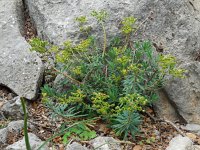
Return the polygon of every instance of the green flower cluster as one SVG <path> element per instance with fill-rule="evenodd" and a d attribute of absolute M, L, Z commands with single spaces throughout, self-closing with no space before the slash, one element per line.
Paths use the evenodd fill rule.
<path fill-rule="evenodd" d="M 135 94 L 127 94 L 126 96 L 122 97 L 119 98 L 119 102 L 121 106 L 122 107 L 117 106 L 116 108 L 118 111 L 118 113 L 122 112 L 127 110 L 131 112 L 140 111 L 145 111 L 144 109 L 144 105 L 145 107 L 148 103 L 148 100 L 143 96 L 142 96 L 139 94 L 133 93 Z"/>
<path fill-rule="evenodd" d="M 185 77 L 184 74 L 186 71 L 185 69 L 180 69 L 175 67 L 177 63 L 176 60 L 176 58 L 174 56 L 170 55 L 160 55 L 159 60 L 159 62 L 158 62 L 161 69 L 161 72 L 164 74 L 166 74 L 166 71 L 168 71 L 170 75 L 174 76 L 175 77 L 183 78 Z"/>
<path fill-rule="evenodd" d="M 125 35 L 129 34 L 134 31 L 133 25 L 134 25 L 137 19 L 131 16 L 132 17 L 128 17 L 126 18 L 122 21 L 122 25 L 123 25 L 121 29 L 122 33 L 126 34 Z"/>
<path fill-rule="evenodd" d="M 99 93 L 94 92 L 92 98 L 91 98 L 93 105 L 92 103 L 92 108 L 94 108 L 94 110 L 98 111 L 96 112 L 102 115 L 108 115 L 110 112 L 110 108 L 114 106 L 114 104 L 112 104 L 112 105 L 107 102 L 107 101 L 109 97 L 110 96 L 103 93 L 97 92 Z"/>
<path fill-rule="evenodd" d="M 74 92 L 71 92 L 71 95 L 70 96 L 66 98 L 67 97 L 61 98 L 63 97 L 58 97 L 58 100 L 61 102 L 59 103 L 72 104 L 76 104 L 77 103 L 84 104 L 84 99 L 86 96 L 83 91 L 82 91 L 79 89 Z"/>

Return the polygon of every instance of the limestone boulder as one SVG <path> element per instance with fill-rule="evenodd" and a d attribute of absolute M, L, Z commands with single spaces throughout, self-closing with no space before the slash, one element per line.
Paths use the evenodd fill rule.
<path fill-rule="evenodd" d="M 117 141 L 112 137 L 98 136 L 100 137 L 97 137 L 94 139 L 90 141 L 90 143 L 93 147 L 94 149 L 101 150 L 121 150 L 121 148 L 119 143 L 117 143 Z"/>
<path fill-rule="evenodd" d="M 6 144 L 7 140 L 7 135 L 8 131 L 7 128 L 2 128 L 4 129 L 0 129 L 0 145 L 3 145 Z M 0 147 L 1 149 L 1 146 Z"/>
<path fill-rule="evenodd" d="M 181 126 L 182 129 L 187 131 L 192 132 L 199 134 L 200 132 L 200 125 L 196 124 L 188 124 L 184 126 Z"/>
<path fill-rule="evenodd" d="M 183 137 L 180 135 L 177 136 L 170 141 L 169 145 L 166 150 L 195 150 L 195 148 L 192 141 L 187 137 Z"/>
<path fill-rule="evenodd" d="M 0 106 L 0 110 L 6 118 L 11 118 L 16 120 L 17 119 L 23 119 L 24 115 L 21 103 L 20 97 L 18 96 L 16 97 L 11 100 L 5 102 L 2 106 L 1 108 Z"/>
<path fill-rule="evenodd" d="M 188 73 L 187 72 L 186 78 L 181 80 L 179 79 L 170 80 L 166 86 L 166 90 L 170 99 L 173 103 L 175 107 L 174 107 L 183 119 L 188 123 L 195 123 L 200 124 L 200 101 L 199 103 L 200 97 L 200 62 L 190 61 L 192 62 L 186 62 L 182 64 L 183 67 L 187 69 Z"/>
<path fill-rule="evenodd" d="M 41 139 L 38 138 L 35 134 L 31 133 L 28 134 L 29 138 L 30 145 L 32 150 L 36 150 L 43 144 L 43 140 L 42 142 Z M 26 149 L 25 138 L 23 138 L 23 139 L 16 142 L 11 145 L 8 146 L 4 149 L 9 150 L 24 150 Z M 43 150 L 49 150 L 51 149 L 47 147 L 47 145 L 44 146 L 40 149 Z"/>
<path fill-rule="evenodd" d="M 84 146 L 83 146 L 80 144 L 76 142 L 72 142 L 74 143 L 67 145 L 66 149 L 64 150 L 89 150 Z"/>
<path fill-rule="evenodd" d="M 149 39 L 153 42 L 156 49 L 169 53 L 177 57 L 178 61 L 178 66 L 187 69 L 188 73 L 186 74 L 187 78 L 183 79 L 168 79 L 168 84 L 164 86 L 169 102 L 165 101 L 163 107 L 162 103 L 158 103 L 158 114 L 164 114 L 166 118 L 171 118 L 175 120 L 178 115 L 185 121 L 189 123 L 196 123 L 200 124 L 200 74 L 200 61 L 200 4 L 198 0 L 152 0 L 154 1 L 146 0 L 98 0 L 93 1 L 83 0 L 73 0 L 69 1 L 61 0 L 26 0 L 29 9 L 30 15 L 36 27 L 40 37 L 55 44 L 60 44 L 69 39 L 76 41 L 80 38 L 79 29 L 77 23 L 74 21 L 76 17 L 85 16 L 90 16 L 91 10 L 106 10 L 109 15 L 109 19 L 105 22 L 108 35 L 114 36 L 119 33 L 120 23 L 123 17 L 132 15 L 138 18 L 138 24 L 141 25 L 136 35 L 134 35 L 134 39 Z M 98 37 L 102 38 L 101 26 L 98 26 L 94 18 L 88 17 L 88 24 L 93 28 L 93 32 Z M 165 106 L 167 111 L 163 112 Z"/>
<path fill-rule="evenodd" d="M 35 99 L 37 96 L 38 88 L 41 83 L 42 76 L 43 72 L 43 66 L 42 62 L 36 53 L 30 52 L 30 46 L 25 40 L 23 36 L 22 38 L 23 32 L 23 2 L 20 0 L 1 0 L 0 5 L 1 9 L 0 10 L 0 84 L 1 84 L 11 89 L 15 93 L 20 96 L 24 97 L 28 99 Z"/>
<path fill-rule="evenodd" d="M 85 24 L 92 27 L 92 31 L 97 37 L 101 37 L 103 33 L 101 27 L 102 26 L 97 25 L 97 21 L 90 15 L 93 10 L 99 11 L 104 9 L 108 13 L 109 17 L 106 22 L 106 28 L 107 32 L 112 34 L 108 34 L 108 39 L 110 35 L 115 35 L 119 32 L 120 23 L 122 18 L 133 14 L 135 6 L 139 4 L 137 0 L 129 1 L 131 0 L 118 0 L 120 1 L 112 0 L 107 0 L 103 1 L 99 0 L 94 0 L 90 1 L 86 0 L 73 0 L 69 1 L 61 0 L 25 0 L 27 5 L 29 9 L 30 15 L 37 29 L 37 32 L 40 37 L 51 42 L 55 44 L 61 44 L 66 40 L 70 39 L 76 42 L 80 39 L 81 35 L 80 36 L 78 24 L 75 20 L 77 17 L 86 16 L 88 19 L 88 24 Z"/>
<path fill-rule="evenodd" d="M 18 120 L 16 121 L 12 121 L 4 128 L 0 129 L 0 149 L 4 149 L 6 145 L 7 145 L 14 140 L 19 136 L 20 136 L 22 131 L 24 127 L 24 121 L 22 120 Z M 34 126 L 30 124 L 28 124 L 28 126 L 30 129 L 34 129 Z"/>

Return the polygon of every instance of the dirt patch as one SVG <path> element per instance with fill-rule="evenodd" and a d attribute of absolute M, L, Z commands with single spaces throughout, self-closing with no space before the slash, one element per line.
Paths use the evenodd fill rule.
<path fill-rule="evenodd" d="M 197 53 L 196 51 L 195 57 L 195 61 L 199 61 L 200 63 L 200 49 Z"/>
<path fill-rule="evenodd" d="M 0 99 L 5 100 L 10 100 L 12 99 L 17 95 L 15 94 L 8 88 L 4 86 L 0 85 Z"/>
<path fill-rule="evenodd" d="M 24 2 L 24 36 L 27 41 L 28 41 L 32 38 L 36 37 L 37 36 L 37 32 L 36 28 L 35 28 L 33 23 L 30 17 L 28 8 L 27 7 Z"/>

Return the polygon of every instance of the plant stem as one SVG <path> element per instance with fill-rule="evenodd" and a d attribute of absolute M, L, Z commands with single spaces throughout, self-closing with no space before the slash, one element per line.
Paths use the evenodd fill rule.
<path fill-rule="evenodd" d="M 143 22 L 138 26 L 137 27 L 133 33 L 134 36 L 136 33 L 142 26 L 151 16 L 153 12 L 150 12 Z"/>
<path fill-rule="evenodd" d="M 103 49 L 102 57 L 106 56 L 105 55 L 106 48 L 107 42 L 107 37 L 105 27 L 102 21 L 101 24 L 103 31 L 104 38 Z"/>
<path fill-rule="evenodd" d="M 21 99 L 21 102 L 24 114 L 24 132 L 25 140 L 26 148 L 27 150 L 31 150 L 31 148 L 28 135 L 27 122 L 27 115 L 25 102 L 23 97 L 19 98 Z"/>
<path fill-rule="evenodd" d="M 54 67 L 53 68 L 56 72 L 60 73 L 70 80 L 72 82 L 79 85 L 83 84 L 83 83 L 73 78 L 69 75 L 66 73 L 60 71 Z"/>

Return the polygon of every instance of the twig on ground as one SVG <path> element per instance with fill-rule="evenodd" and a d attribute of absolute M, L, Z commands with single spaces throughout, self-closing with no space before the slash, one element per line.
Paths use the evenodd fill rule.
<path fill-rule="evenodd" d="M 161 120 L 169 124 L 175 128 L 182 136 L 186 136 L 184 132 L 179 129 L 174 123 L 166 119 Z"/>
<path fill-rule="evenodd" d="M 117 141 L 116 143 L 124 144 L 135 145 L 136 145 L 136 144 L 129 141 Z"/>
<path fill-rule="evenodd" d="M 4 112 L 0 111 L 0 114 L 5 121 L 6 119 L 6 118 L 3 113 Z"/>
<path fill-rule="evenodd" d="M 129 141 L 117 141 L 115 142 L 107 142 L 104 144 L 109 144 L 116 143 L 123 144 L 136 145 L 136 144 Z M 81 143 L 90 144 L 90 141 L 80 141 Z"/>
<path fill-rule="evenodd" d="M 73 83 L 79 85 L 83 84 L 83 83 L 73 78 L 65 72 L 62 72 L 60 71 L 54 67 L 53 69 L 58 73 L 62 74 L 64 76 L 68 79 Z"/>
<path fill-rule="evenodd" d="M 156 118 L 149 113 L 145 111 L 145 114 L 149 117 L 155 122 L 160 121 L 158 120 L 160 119 Z"/>
<path fill-rule="evenodd" d="M 51 127 L 47 127 L 46 125 L 34 122 L 30 121 L 28 122 L 39 127 L 45 128 L 50 130 L 53 131 Z"/>
<path fill-rule="evenodd" d="M 182 131 L 172 122 L 166 119 L 165 118 L 161 119 L 156 118 L 149 113 L 147 112 L 145 112 L 147 115 L 148 116 L 155 122 L 165 122 L 170 125 L 175 129 L 176 129 L 176 131 L 180 133 L 182 136 L 186 136 L 183 131 Z"/>
<path fill-rule="evenodd" d="M 66 148 L 67 150 L 69 148 L 70 150 L 69 146 L 73 141 L 73 139 L 71 139 L 67 145 Z"/>

